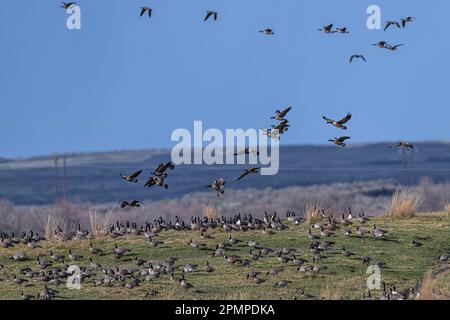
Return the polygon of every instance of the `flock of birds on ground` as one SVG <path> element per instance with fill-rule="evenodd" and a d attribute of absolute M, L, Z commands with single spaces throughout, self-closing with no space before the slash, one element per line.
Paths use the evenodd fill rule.
<path fill-rule="evenodd" d="M 149 247 L 156 248 L 165 244 L 156 239 L 161 232 L 169 230 L 199 232 L 201 239 L 215 239 L 208 232 L 213 229 L 223 229 L 229 236 L 222 242 L 217 242 L 215 248 L 209 248 L 206 244 L 194 241 L 190 238 L 185 242 L 187 247 L 205 252 L 206 261 L 204 266 L 193 264 L 177 265 L 177 257 L 170 256 L 159 262 L 143 260 L 129 248 L 123 248 L 115 244 L 111 252 L 119 263 L 115 266 L 101 266 L 94 257 L 109 254 L 102 249 L 94 247 L 91 242 L 89 249 L 89 266 L 81 266 L 80 280 L 84 284 L 89 283 L 93 286 L 113 287 L 118 282 L 122 287 L 132 290 L 145 281 L 150 281 L 165 276 L 180 287 L 198 293 L 202 292 L 186 280 L 190 273 L 202 270 L 208 273 L 214 273 L 216 268 L 208 261 L 217 258 L 225 259 L 229 264 L 238 267 L 251 267 L 253 261 L 275 257 L 281 265 L 265 272 L 249 271 L 246 275 L 248 281 L 259 284 L 269 281 L 270 277 L 282 274 L 285 268 L 291 267 L 302 273 L 321 273 L 326 267 L 320 263 L 327 258 L 327 254 L 339 246 L 335 242 L 330 240 L 335 233 L 340 232 L 347 236 L 384 238 L 388 232 L 374 225 L 369 230 L 363 227 L 369 220 L 362 211 L 357 217 L 352 215 L 351 209 L 339 219 L 315 207 L 314 211 L 321 217 L 321 221 L 311 225 L 308 232 L 309 248 L 302 248 L 309 250 L 314 256 L 312 260 L 299 257 L 301 248 L 271 248 L 262 246 L 256 241 L 250 240 L 245 243 L 231 234 L 236 231 L 259 230 L 268 235 L 288 229 L 287 222 L 296 225 L 304 223 L 304 218 L 288 211 L 285 218 L 280 218 L 276 212 L 272 214 L 265 213 L 263 219 L 254 218 L 251 214 L 241 216 L 213 218 L 192 217 L 188 223 L 177 216 L 175 222 L 165 220 L 161 217 L 152 222 L 146 222 L 142 225 L 127 221 L 118 221 L 109 227 L 109 236 L 114 239 L 133 235 L 146 237 Z M 85 257 L 70 251 L 63 254 L 50 251 L 47 259 L 39 254 L 36 259 L 36 270 L 30 267 L 22 268 L 19 275 L 13 274 L 10 279 L 0 279 L 0 283 L 8 280 L 19 286 L 24 286 L 36 279 L 44 283 L 44 289 L 36 296 L 22 292 L 21 296 L 23 300 L 38 299 L 51 300 L 58 296 L 58 290 L 50 288 L 51 285 L 61 286 L 74 273 L 68 269 L 67 262 L 83 261 Z M 26 246 L 32 249 L 41 248 L 40 243 L 46 239 L 31 231 L 18 236 L 13 233 L 1 233 L 0 247 L 4 248 Z M 152 173 L 143 186 L 148 187 L 157 186 L 167 189 L 168 172 L 176 167 L 171 161 L 159 165 Z M 262 129 L 269 138 L 277 139 L 289 129 L 290 125 L 286 117 L 292 107 L 277 111 L 271 119 L 279 121 L 269 129 Z M 388 287 L 383 282 L 383 292 L 379 298 L 396 300 L 417 298 L 418 287 L 397 291 L 394 283 Z M 87 231 L 78 226 L 78 230 L 70 235 L 64 235 L 61 228 L 55 229 L 55 238 L 63 240 L 92 240 L 93 236 Z M 365 266 L 373 263 L 382 268 L 386 266 L 382 261 L 375 262 L 368 256 L 361 257 L 342 246 L 338 249 L 345 258 L 357 257 Z M 337 120 L 322 116 L 326 123 L 342 130 L 347 130 L 347 124 L 353 117 L 349 112 L 344 118 Z M 413 16 L 396 21 L 388 21 L 384 30 L 394 27 L 403 28 L 413 21 Z M 349 30 L 345 27 L 333 29 L 333 23 L 317 30 L 327 34 L 348 34 Z M 225 180 L 221 178 L 214 181 L 206 187 L 216 191 L 218 196 L 224 193 Z M 137 183 L 143 169 L 129 174 L 120 174 L 123 180 L 130 183 Z M 404 44 L 391 45 L 383 40 L 374 45 L 380 48 L 395 51 Z M 28 260 L 27 254 L 18 252 L 9 257 L 14 264 Z M 121 266 L 120 262 L 123 256 L 132 255 L 135 268 Z M 338 146 L 345 147 L 349 136 L 341 136 L 328 140 Z M 140 207 L 144 204 L 138 200 L 121 202 L 121 208 Z M 234 154 L 236 156 L 253 154 L 260 155 L 256 149 L 248 147 Z M 259 171 L 259 166 L 245 170 L 236 180 L 240 180 Z M 232 248 L 246 248 L 250 251 L 247 256 L 230 254 Z M 390 147 L 403 148 L 409 151 L 415 147 L 409 142 L 402 141 Z M 219 15 L 217 11 L 207 11 L 203 21 L 217 20 Z M 296 299 L 317 299 L 300 288 Z M 274 283 L 274 287 L 289 287 L 292 281 L 285 278 Z M 152 17 L 153 9 L 149 7 L 141 7 L 140 16 Z M 367 61 L 363 54 L 353 54 L 350 59 L 350 64 L 356 59 Z M 146 292 L 145 297 L 153 297 L 160 293 L 151 288 Z M 275 35 L 274 29 L 267 28 L 259 31 L 265 35 Z M 74 2 L 63 2 L 61 8 L 68 9 L 77 4 Z M 363 299 L 376 299 L 370 291 L 363 294 Z M 450 255 L 443 255 L 438 258 L 442 262 L 447 262 Z M 414 239 L 410 246 L 419 247 L 423 244 Z M 181 268 L 181 275 L 176 274 Z M 5 267 L 0 264 L 0 270 Z"/>
<path fill-rule="evenodd" d="M 361 260 L 361 265 L 376 265 L 380 268 L 388 267 L 384 261 L 376 261 L 369 256 L 360 256 L 331 240 L 340 233 L 351 239 L 368 237 L 381 238 L 388 237 L 388 232 L 372 223 L 372 228 L 365 228 L 365 224 L 371 224 L 370 219 L 362 212 L 356 216 L 352 214 L 351 208 L 339 218 L 318 208 L 313 209 L 319 219 L 309 225 L 308 239 L 310 246 L 302 248 L 272 248 L 264 246 L 254 240 L 243 241 L 238 238 L 240 232 L 252 231 L 272 235 L 305 223 L 305 219 L 288 210 L 284 218 L 280 218 L 277 213 L 265 214 L 263 219 L 254 218 L 251 214 L 214 218 L 192 217 L 188 223 L 177 217 L 175 223 L 159 218 L 141 225 L 127 221 L 119 221 L 109 226 L 109 236 L 114 239 L 134 236 L 146 238 L 149 248 L 155 249 L 169 245 L 156 239 L 163 232 L 172 230 L 190 232 L 189 236 L 198 235 L 200 239 L 213 241 L 214 246 L 188 239 L 185 244 L 188 250 L 199 250 L 204 253 L 204 266 L 192 263 L 177 264 L 178 257 L 172 256 L 167 257 L 162 261 L 146 260 L 139 257 L 132 248 L 120 247 L 116 244 L 109 250 L 92 246 L 94 237 L 79 225 L 77 231 L 64 236 L 59 230 L 55 231 L 55 238 L 67 241 L 90 241 L 89 250 L 89 266 L 86 257 L 71 251 L 57 253 L 49 250 L 48 254 L 42 254 L 42 243 L 45 239 L 32 231 L 18 236 L 14 234 L 1 233 L 0 247 L 5 248 L 13 247 L 18 249 L 25 246 L 34 250 L 40 247 L 41 251 L 36 257 L 36 269 L 29 266 L 20 269 L 20 274 L 12 274 L 10 279 L 0 279 L 0 283 L 9 282 L 24 289 L 35 283 L 41 283 L 45 288 L 36 296 L 22 292 L 20 297 L 25 300 L 36 299 L 50 300 L 58 297 L 58 290 L 49 287 L 66 284 L 69 277 L 75 275 L 69 264 L 80 264 L 79 280 L 82 285 L 97 287 L 121 287 L 131 290 L 161 277 L 166 277 L 174 284 L 192 293 L 200 294 L 205 292 L 194 287 L 187 279 L 188 275 L 197 272 L 215 273 L 216 269 L 210 262 L 216 259 L 224 259 L 228 264 L 237 268 L 247 267 L 243 270 L 246 280 L 259 285 L 278 275 L 282 276 L 286 269 L 294 269 L 301 273 L 316 275 L 328 269 L 322 262 L 333 254 L 342 254 L 345 258 Z M 363 299 L 403 300 L 417 298 L 419 294 L 419 284 L 399 292 L 393 283 L 387 287 L 384 281 L 382 295 L 375 297 L 369 290 L 363 293 Z M 252 263 L 256 261 L 268 261 L 276 259 L 278 265 L 266 270 L 252 271 Z M 95 260 L 97 256 L 114 255 L 116 263 L 111 266 L 103 266 Z M 12 263 L 19 264 L 30 259 L 24 252 L 18 252 L 10 256 Z M 277 277 L 272 287 L 286 287 L 294 285 L 291 280 Z M 298 294 L 292 299 L 320 299 L 298 288 Z M 145 294 L 144 298 L 156 296 L 161 292 L 150 288 Z M 133 257 L 132 262 L 135 266 L 131 268 L 122 264 L 128 256 Z M 449 254 L 444 254 L 437 258 L 442 263 L 449 262 Z M 211 230 L 220 230 L 224 232 L 222 241 L 214 239 L 221 237 L 219 233 L 212 234 Z M 414 239 L 410 245 L 414 247 L 421 247 L 422 243 Z M 310 251 L 313 259 L 305 259 L 305 251 Z M 5 267 L 0 264 L 0 271 Z M 234 255 L 237 250 L 240 255 Z"/>

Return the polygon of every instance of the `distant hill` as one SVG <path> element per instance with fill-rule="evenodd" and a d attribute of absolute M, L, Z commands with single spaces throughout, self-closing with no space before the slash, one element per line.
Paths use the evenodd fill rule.
<path fill-rule="evenodd" d="M 170 172 L 168 177 L 169 189 L 155 188 L 147 189 L 143 187 L 144 180 L 159 163 L 171 160 L 169 150 L 150 150 L 105 152 L 67 155 L 68 194 L 71 200 L 95 203 L 102 203 L 126 199 L 156 200 L 176 198 L 192 192 L 206 192 L 205 185 L 220 177 L 227 180 L 227 188 L 233 189 L 252 188 L 260 189 L 335 183 L 340 182 L 351 182 L 387 179 L 404 184 L 417 184 L 422 177 L 428 177 L 437 182 L 450 181 L 450 143 L 444 142 L 417 143 L 415 152 L 401 152 L 388 148 L 386 143 L 359 145 L 342 148 L 331 146 L 285 146 L 280 149 L 280 172 L 275 176 L 250 176 L 237 183 L 235 180 L 246 166 L 237 165 L 233 166 L 223 165 L 211 166 L 183 165 Z M 0 198 L 8 199 L 18 204 L 48 204 L 55 200 L 55 184 L 53 158 L 49 156 L 26 159 L 9 160 L 0 164 Z M 141 168 L 145 170 L 138 184 L 127 183 L 119 178 L 119 173 L 129 173 Z M 60 162 L 58 183 L 61 197 L 63 186 L 61 160 Z"/>

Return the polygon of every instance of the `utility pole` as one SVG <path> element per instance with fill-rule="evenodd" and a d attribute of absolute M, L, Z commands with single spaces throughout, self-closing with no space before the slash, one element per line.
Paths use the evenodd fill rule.
<path fill-rule="evenodd" d="M 56 152 L 54 156 L 54 167 L 55 191 L 55 203 L 58 199 L 59 190 L 58 179 L 58 153 Z"/>
<path fill-rule="evenodd" d="M 66 160 L 66 156 L 64 156 L 63 159 L 63 170 L 64 188 L 64 200 L 66 203 L 67 199 L 67 175 Z"/>

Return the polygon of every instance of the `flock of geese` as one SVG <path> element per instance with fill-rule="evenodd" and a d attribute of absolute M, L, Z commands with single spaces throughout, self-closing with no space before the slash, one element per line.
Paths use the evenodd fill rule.
<path fill-rule="evenodd" d="M 191 274 L 200 272 L 213 273 L 217 270 L 210 262 L 219 259 L 241 271 L 243 279 L 258 285 L 267 282 L 272 282 L 273 287 L 283 287 L 294 286 L 291 280 L 280 278 L 288 269 L 311 275 L 326 272 L 327 267 L 322 262 L 335 254 L 340 254 L 346 259 L 359 259 L 362 266 L 376 265 L 380 268 L 387 268 L 386 263 L 351 251 L 333 241 L 339 233 L 349 239 L 357 239 L 371 236 L 378 239 L 387 237 L 389 232 L 374 225 L 370 228 L 364 228 L 371 220 L 362 212 L 355 216 L 349 207 L 348 214 L 342 214 L 341 218 L 328 214 L 323 210 L 313 208 L 321 219 L 310 225 L 307 235 L 308 246 L 295 248 L 289 247 L 278 248 L 265 246 L 255 240 L 250 239 L 245 241 L 238 238 L 239 232 L 253 231 L 271 235 L 305 223 L 305 219 L 288 210 L 284 218 L 279 217 L 276 212 L 271 214 L 265 213 L 263 219 L 254 218 L 251 214 L 238 214 L 233 217 L 206 218 L 192 217 L 188 223 L 177 216 L 174 223 L 160 217 L 152 222 L 146 222 L 142 225 L 127 221 L 119 221 L 109 226 L 109 236 L 114 239 L 132 236 L 145 238 L 149 247 L 155 249 L 172 245 L 156 239 L 165 231 L 189 232 L 189 236 L 196 235 L 201 239 L 210 240 L 209 245 L 200 241 L 193 241 L 190 237 L 186 242 L 186 250 L 199 250 L 204 260 L 203 266 L 193 263 L 177 264 L 178 256 L 166 256 L 162 261 L 146 260 L 141 257 L 130 248 L 119 247 L 116 243 L 112 246 L 94 247 L 92 243 L 93 237 L 90 233 L 79 226 L 77 231 L 65 236 L 65 240 L 90 241 L 88 257 L 70 251 L 56 253 L 51 250 L 45 255 L 41 245 L 45 239 L 32 231 L 18 236 L 14 234 L 1 233 L 0 247 L 20 249 L 23 245 L 40 252 L 35 257 L 36 267 L 20 267 L 20 274 L 11 274 L 10 279 L 0 279 L 0 283 L 9 282 L 22 288 L 21 299 L 26 300 L 34 299 L 51 300 L 59 296 L 58 290 L 49 287 L 59 286 L 66 283 L 68 278 L 74 275 L 74 271 L 69 268 L 70 263 L 80 265 L 79 280 L 83 286 L 104 287 L 120 287 L 131 290 L 139 287 L 146 282 L 152 282 L 158 278 L 163 278 L 193 294 L 201 294 L 205 292 L 193 286 L 186 278 Z M 369 290 L 362 293 L 363 299 L 400 300 L 417 298 L 419 294 L 419 284 L 399 292 L 393 283 L 387 286 L 384 282 L 382 294 L 376 297 Z M 31 259 L 24 252 L 17 252 L 10 256 L 11 263 L 19 265 Z M 117 263 L 109 266 L 103 265 L 96 261 L 98 256 L 113 255 Z M 27 294 L 22 291 L 37 283 L 43 284 L 43 290 L 36 295 Z M 294 299 L 321 299 L 307 293 L 301 288 L 297 288 Z M 272 265 L 265 270 L 252 268 L 255 261 L 264 261 Z M 144 298 L 156 296 L 161 293 L 154 289 L 150 289 L 145 293 Z M 437 258 L 442 263 L 449 261 L 449 254 L 444 254 Z M 132 257 L 131 262 L 135 267 L 124 266 L 127 257 Z M 410 245 L 416 248 L 422 246 L 421 242 L 413 240 Z M 223 233 L 212 232 L 222 228 Z M 62 236 L 56 231 L 55 236 Z M 5 266 L 0 264 L 0 271 Z"/>
<path fill-rule="evenodd" d="M 214 247 L 209 247 L 204 243 L 193 241 L 190 237 L 186 242 L 186 247 L 195 250 L 202 250 L 205 254 L 205 266 L 195 264 L 177 265 L 177 257 L 170 256 L 161 261 L 148 261 L 139 257 L 131 248 L 123 248 L 115 244 L 111 251 L 118 263 L 114 266 L 103 266 L 94 260 L 99 256 L 108 254 L 105 248 L 96 248 L 90 243 L 88 265 L 81 266 L 80 280 L 84 284 L 89 283 L 93 286 L 113 287 L 117 283 L 124 288 L 131 290 L 138 287 L 145 281 L 152 281 L 160 277 L 167 277 L 171 282 L 195 293 L 202 293 L 186 279 L 189 274 L 202 270 L 208 273 L 217 272 L 209 260 L 222 258 L 232 266 L 251 268 L 254 261 L 276 259 L 280 265 L 265 271 L 246 271 L 245 278 L 253 283 L 261 284 L 282 273 L 287 268 L 295 268 L 298 272 L 318 274 L 327 268 L 321 262 L 328 257 L 329 253 L 337 250 L 346 258 L 359 258 L 364 266 L 373 263 L 372 258 L 368 256 L 361 256 L 330 240 L 337 233 L 341 233 L 348 237 L 366 237 L 385 238 L 389 232 L 374 225 L 369 229 L 364 229 L 364 225 L 370 221 L 362 212 L 357 216 L 353 216 L 351 209 L 339 219 L 315 207 L 322 220 L 310 226 L 308 234 L 309 246 L 305 248 L 271 248 L 263 246 L 254 240 L 243 241 L 231 234 L 238 231 L 257 230 L 270 235 L 288 228 L 287 224 L 299 225 L 305 222 L 304 218 L 288 211 L 285 218 L 280 218 L 275 211 L 271 214 L 265 213 L 263 219 L 254 218 L 251 214 L 242 216 L 211 218 L 193 217 L 187 222 L 177 216 L 175 222 L 165 220 L 161 217 L 141 225 L 135 222 L 119 221 L 109 227 L 109 236 L 114 239 L 131 235 L 146 237 L 149 247 L 155 248 L 164 246 L 164 242 L 156 239 L 160 233 L 169 230 L 198 232 L 201 239 L 215 239 L 208 231 L 215 229 L 221 229 L 229 235 L 222 241 L 218 241 Z M 64 284 L 73 273 L 68 267 L 68 262 L 86 262 L 87 258 L 68 250 L 59 254 L 49 251 L 47 257 L 38 254 L 36 261 L 36 270 L 30 267 L 20 268 L 20 274 L 12 274 L 10 280 L 0 279 L 0 283 L 8 280 L 16 285 L 26 287 L 27 283 L 37 280 L 44 284 L 43 290 L 35 296 L 21 292 L 22 300 L 38 299 L 51 300 L 59 295 L 58 290 L 49 287 Z M 32 231 L 18 236 L 13 233 L 1 233 L 0 247 L 4 248 L 26 246 L 32 249 L 42 248 L 40 244 L 45 239 Z M 262 129 L 269 138 L 277 139 L 289 129 L 290 125 L 286 117 L 293 107 L 289 107 L 283 110 L 277 110 L 271 118 L 278 122 L 267 129 Z M 143 186 L 168 188 L 166 181 L 169 172 L 176 167 L 172 162 L 160 163 Z M 377 298 L 398 300 L 415 298 L 418 294 L 418 287 L 397 291 L 394 284 L 388 287 L 383 282 L 383 293 Z M 66 240 L 92 240 L 93 236 L 87 231 L 78 226 L 78 230 L 68 235 L 63 235 L 60 227 L 55 232 L 55 238 L 62 237 Z M 345 131 L 352 116 L 349 112 L 344 118 L 336 120 L 323 116 L 324 123 Z M 404 28 L 413 21 L 413 16 L 396 21 L 386 21 L 385 31 L 391 27 Z M 333 23 L 317 30 L 327 34 L 350 34 L 347 27 L 333 29 Z M 205 187 L 216 191 L 218 197 L 224 193 L 225 180 L 220 178 Z M 120 174 L 121 178 L 128 183 L 137 183 L 143 170 L 139 170 L 128 175 Z M 10 257 L 11 262 L 19 264 L 29 259 L 25 253 L 17 252 Z M 244 170 L 237 178 L 238 181 L 248 176 L 259 172 L 259 166 Z M 349 136 L 341 136 L 328 140 L 338 146 L 345 147 Z M 144 204 L 137 200 L 122 201 L 121 208 L 140 207 Z M 381 41 L 374 46 L 394 51 L 404 44 L 391 45 L 384 41 Z M 134 268 L 125 267 L 120 264 L 122 257 L 133 255 Z M 401 141 L 390 147 L 410 150 L 415 147 L 409 142 Z M 302 289 L 298 289 L 298 294 L 293 299 L 311 299 L 320 298 L 308 294 Z M 288 278 L 274 281 L 273 287 L 285 287 L 293 285 Z M 253 154 L 260 155 L 257 150 L 249 147 L 234 154 L 236 156 Z M 218 11 L 207 11 L 203 21 L 218 20 Z M 140 16 L 152 17 L 153 8 L 141 7 Z M 160 293 L 151 288 L 146 292 L 145 297 L 153 297 Z M 75 5 L 75 2 L 62 2 L 61 8 L 68 9 Z M 350 63 L 356 59 L 367 60 L 362 54 L 354 54 L 350 59 Z M 274 30 L 269 28 L 258 31 L 266 35 L 275 35 Z M 309 250 L 313 256 L 312 260 L 298 256 Z M 363 299 L 376 299 L 370 291 L 363 293 Z M 450 255 L 443 255 L 438 258 L 442 262 L 447 262 Z M 415 239 L 410 245 L 419 248 L 422 244 Z M 373 262 L 381 268 L 385 267 L 385 263 L 381 261 Z M 233 249 L 239 249 L 240 255 L 232 255 Z M 0 263 L 0 270 L 4 268 Z"/>

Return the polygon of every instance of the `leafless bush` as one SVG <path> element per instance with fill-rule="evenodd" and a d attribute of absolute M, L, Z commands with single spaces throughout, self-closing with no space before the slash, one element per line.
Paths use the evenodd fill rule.
<path fill-rule="evenodd" d="M 389 210 L 389 215 L 396 218 L 410 218 L 414 216 L 417 212 L 422 204 L 424 200 L 422 193 L 405 188 L 399 187 L 395 192 L 391 198 Z"/>
<path fill-rule="evenodd" d="M 304 212 L 304 217 L 307 223 L 312 224 L 319 222 L 322 219 L 320 211 L 321 203 L 320 201 L 310 201 L 306 204 Z"/>
<path fill-rule="evenodd" d="M 111 208 L 107 209 L 106 212 L 102 212 L 99 208 L 94 208 L 96 209 L 89 210 L 89 216 L 90 226 L 92 234 L 96 237 L 100 237 L 104 236 L 108 233 L 108 229 L 111 224 L 115 222 L 116 216 L 114 211 L 116 204 Z"/>
<path fill-rule="evenodd" d="M 221 208 L 214 204 L 213 205 L 209 205 L 204 208 L 203 211 L 203 216 L 208 218 L 209 219 L 215 219 L 221 215 Z"/>
<path fill-rule="evenodd" d="M 62 216 L 58 216 L 54 214 L 49 214 L 51 215 L 48 215 L 44 230 L 45 234 L 45 238 L 48 240 L 54 240 L 57 232 L 63 239 L 67 235 L 69 231 L 66 219 Z"/>

